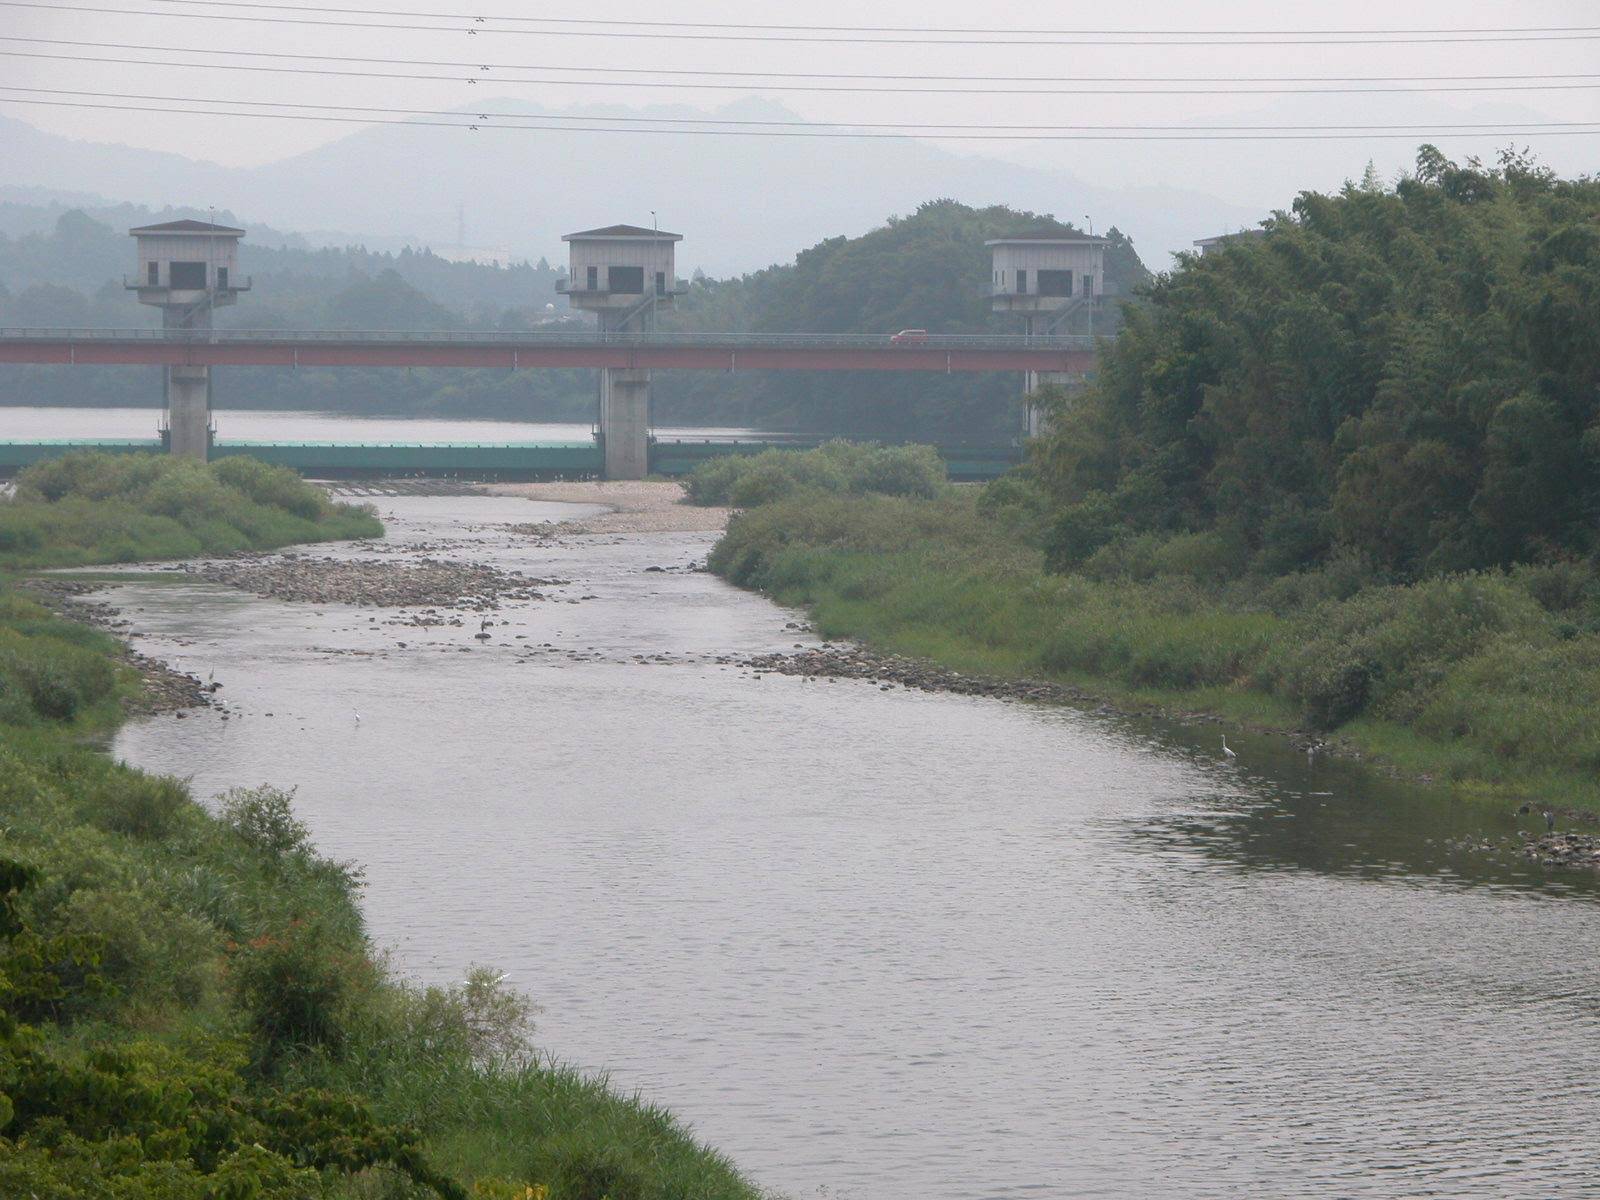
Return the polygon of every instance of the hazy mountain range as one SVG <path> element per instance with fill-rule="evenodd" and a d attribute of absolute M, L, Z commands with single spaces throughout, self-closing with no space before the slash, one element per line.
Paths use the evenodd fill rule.
<path fill-rule="evenodd" d="M 685 234 L 679 267 L 721 276 L 792 260 L 797 251 L 829 236 L 859 234 L 930 199 L 948 197 L 979 205 L 1003 203 L 1127 233 L 1151 267 L 1164 267 L 1167 254 L 1209 234 L 1253 225 L 1266 215 L 1199 192 L 1154 187 L 1100 188 L 1061 172 L 952 152 L 930 143 L 898 138 L 856 141 L 806 137 L 664 136 L 637 133 L 548 131 L 372 126 L 309 152 L 258 167 L 238 168 L 119 145 L 71 140 L 0 116 L 0 160 L 8 164 L 6 184 L 148 204 L 210 206 L 337 243 L 357 234 L 373 245 L 455 247 L 464 221 L 466 246 L 500 248 L 517 257 L 562 259 L 561 233 L 621 221 L 647 224 L 654 209 L 662 227 Z M 705 118 L 707 112 L 682 106 L 592 106 L 555 110 L 508 99 L 483 101 L 494 112 L 583 117 Z M 799 120 L 773 101 L 743 100 L 714 111 L 719 119 Z"/>

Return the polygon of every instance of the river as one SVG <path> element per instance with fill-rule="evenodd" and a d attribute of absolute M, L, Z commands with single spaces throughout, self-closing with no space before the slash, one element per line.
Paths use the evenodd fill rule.
<path fill-rule="evenodd" d="M 219 441 L 326 441 L 359 444 L 386 444 L 560 442 L 587 441 L 594 435 L 590 424 L 405 416 L 358 416 L 349 414 L 301 411 L 213 409 L 212 416 Z M 0 406 L 0 441 L 156 438 L 164 409 L 157 408 Z M 658 427 L 653 430 L 657 437 L 721 440 L 736 438 L 769 438 L 775 436 L 748 429 L 693 427 Z"/>
<path fill-rule="evenodd" d="M 114 750 L 130 763 L 192 777 L 197 795 L 265 781 L 298 787 L 298 808 L 326 853 L 363 864 L 371 932 L 415 978 L 458 981 L 470 963 L 494 963 L 543 1006 L 537 1037 L 546 1050 L 669 1106 L 764 1185 L 797 1200 L 927 1200 L 932 1197 L 1537 1197 L 1594 1194 L 1600 1095 L 1600 1028 L 1592 958 L 1600 917 L 1590 879 L 1450 849 L 1447 839 L 1510 831 L 1512 817 L 1461 806 L 1241 736 L 1237 764 L 1219 761 L 1215 727 L 1160 726 L 1071 710 L 767 675 L 714 661 L 813 642 L 790 626 L 802 618 L 698 571 L 713 534 L 603 535 L 539 544 L 504 527 L 586 511 L 507 497 L 381 498 L 393 543 L 379 550 L 317 549 L 315 554 L 448 555 L 570 581 L 545 600 L 511 603 L 483 643 L 476 623 L 423 630 L 386 625 L 392 613 L 267 601 L 207 583 L 132 580 L 105 593 L 136 625 L 135 645 L 203 678 L 213 670 L 240 716 L 153 717 L 124 727 Z"/>

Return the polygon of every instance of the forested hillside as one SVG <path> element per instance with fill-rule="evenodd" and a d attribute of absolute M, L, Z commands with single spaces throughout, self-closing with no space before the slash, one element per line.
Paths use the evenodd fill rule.
<path fill-rule="evenodd" d="M 989 237 L 1076 231 L 1046 216 L 937 200 L 862 236 L 832 238 L 800 253 L 796 262 L 725 282 L 698 277 L 664 325 L 678 330 L 887 333 L 914 326 L 942 333 L 1015 332 L 1014 325 L 988 312 Z M 498 267 L 449 261 L 429 252 L 373 253 L 359 247 L 318 250 L 275 230 L 253 230 L 241 246 L 241 264 L 253 285 L 237 306 L 218 312 L 219 325 L 237 328 L 517 330 L 571 317 L 553 291 L 557 272 L 545 262 Z M 1009 439 L 1016 432 L 1019 383 L 1015 376 L 961 377 L 662 373 L 656 378 L 657 421 L 747 425 L 930 440 Z M 594 405 L 593 373 L 234 369 L 219 373 L 220 406 L 587 420 Z M 0 233 L 0 324 L 121 327 L 153 324 L 154 310 L 140 308 L 121 284 L 132 258 L 128 226 L 171 215 L 129 208 L 60 214 L 48 232 Z M 150 372 L 133 369 L 0 368 L 0 404 L 154 405 L 160 389 Z M 1107 285 L 1126 298 L 1149 279 L 1130 242 L 1113 228 L 1107 262 Z M 0 230 L 26 224 L 25 206 L 0 205 Z M 1097 318 L 1103 333 L 1119 318 L 1112 303 Z"/>
<path fill-rule="evenodd" d="M 1475 162 L 1457 165 L 1425 146 L 1414 175 L 1389 190 L 1370 182 L 1333 196 L 1305 194 L 1257 240 L 1240 240 L 1161 279 L 1104 358 L 1098 386 L 1060 413 L 1057 433 L 1039 448 L 1040 475 L 1060 507 L 1053 550 L 1064 567 L 1136 537 L 1207 533 L 1218 572 L 1279 574 L 1349 558 L 1396 579 L 1536 559 L 1593 554 L 1600 501 L 1600 181 L 1559 179 L 1511 153 L 1494 170 Z"/>
<path fill-rule="evenodd" d="M 801 252 L 795 262 L 729 281 L 700 280 L 670 320 L 673 328 L 746 330 L 754 332 L 891 332 L 920 327 L 941 334 L 1021 332 L 1016 321 L 990 312 L 991 253 L 983 244 L 994 237 L 1080 234 L 1072 224 L 998 205 L 981 209 L 941 199 L 856 238 L 834 237 Z M 779 424 L 882 437 L 932 437 L 930 430 L 945 431 L 946 436 L 1008 440 L 1018 431 L 1019 382 L 1014 376 L 941 377 L 912 375 L 771 373 L 746 379 L 663 377 L 662 392 L 678 410 L 711 412 L 734 396 Z M 1107 233 L 1106 280 L 1109 294 L 1128 298 L 1150 278 L 1129 240 L 1114 228 Z M 1097 314 L 1095 332 L 1112 333 L 1120 321 L 1119 304 L 1109 303 Z M 1071 331 L 1084 332 L 1090 327 L 1080 319 Z"/>

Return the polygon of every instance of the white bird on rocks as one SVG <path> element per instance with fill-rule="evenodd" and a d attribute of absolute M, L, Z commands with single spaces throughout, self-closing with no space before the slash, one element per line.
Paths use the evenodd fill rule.
<path fill-rule="evenodd" d="M 1225 733 L 1222 737 L 1222 751 L 1226 760 L 1231 762 L 1237 760 L 1237 754 L 1227 745 Z"/>

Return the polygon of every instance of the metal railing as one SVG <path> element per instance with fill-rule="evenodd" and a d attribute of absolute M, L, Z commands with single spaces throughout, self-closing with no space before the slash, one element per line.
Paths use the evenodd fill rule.
<path fill-rule="evenodd" d="M 907 352 L 932 349 L 1040 349 L 1089 350 L 1101 339 L 1084 335 L 932 334 L 899 340 L 896 334 L 731 333 L 553 331 L 271 330 L 217 329 L 187 331 L 156 328 L 0 327 L 0 341 L 128 342 L 188 344 L 243 344 L 374 343 L 478 346 L 609 347 L 764 348 L 889 349 Z"/>

